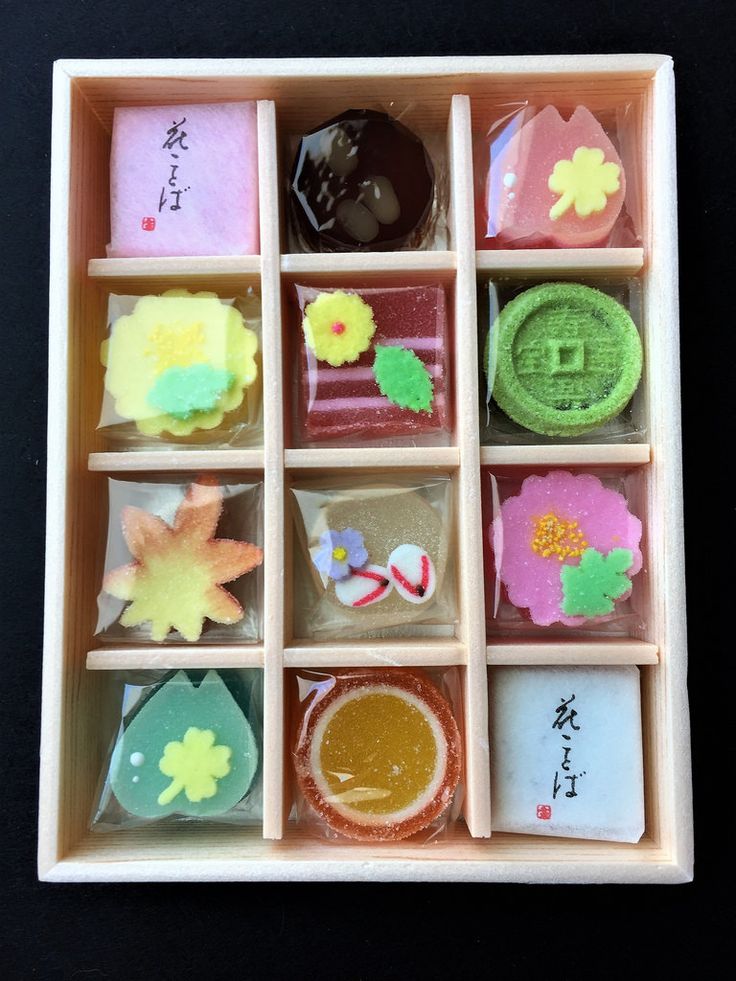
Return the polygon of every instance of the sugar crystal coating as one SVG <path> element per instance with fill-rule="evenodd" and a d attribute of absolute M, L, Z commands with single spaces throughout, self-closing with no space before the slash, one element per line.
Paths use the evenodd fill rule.
<path fill-rule="evenodd" d="M 641 339 L 628 311 L 613 298 L 596 289 L 576 283 L 545 283 L 524 291 L 507 303 L 492 326 L 486 341 L 484 362 L 492 396 L 503 411 L 516 422 L 536 433 L 552 436 L 576 436 L 599 427 L 620 413 L 630 400 L 640 380 L 643 356 Z"/>
<path fill-rule="evenodd" d="M 184 290 L 171 290 L 160 296 L 145 296 L 138 299 L 131 313 L 117 318 L 101 348 L 101 359 L 105 367 L 105 388 L 115 400 L 115 411 L 122 420 L 134 420 L 139 432 L 150 437 L 168 433 L 174 436 L 188 436 L 198 430 L 213 430 L 221 424 L 226 414 L 238 408 L 243 402 L 245 390 L 256 380 L 258 373 L 255 357 L 258 347 L 258 336 L 246 325 L 237 307 L 222 302 L 212 293 L 191 294 Z"/>
<path fill-rule="evenodd" d="M 424 436 L 449 430 L 451 425 L 449 364 L 449 334 L 445 290 L 439 285 L 362 289 L 351 293 L 370 309 L 374 331 L 355 348 L 349 333 L 354 329 L 366 336 L 362 312 L 357 324 L 345 316 L 346 330 L 338 339 L 349 353 L 349 360 L 341 361 L 336 349 L 341 345 L 328 344 L 327 353 L 304 337 L 302 324 L 298 368 L 298 429 L 303 442 L 357 439 L 370 440 Z M 297 285 L 296 296 L 302 321 L 320 297 L 337 295 L 332 291 Z M 380 354 L 388 347 L 401 349 L 414 377 L 410 378 Z"/>
<path fill-rule="evenodd" d="M 193 642 L 199 639 L 206 618 L 222 624 L 235 624 L 243 618 L 244 612 L 239 602 L 222 585 L 238 578 L 260 565 L 263 559 L 263 550 L 251 543 L 214 538 L 222 507 L 222 489 L 216 482 L 204 479 L 191 485 L 170 526 L 158 516 L 136 507 L 125 507 L 122 517 L 123 533 L 134 562 L 108 572 L 102 584 L 105 592 L 129 603 L 120 617 L 120 623 L 127 628 L 150 622 L 152 640 L 163 642 L 170 630 L 178 630 L 187 641 Z"/>
<path fill-rule="evenodd" d="M 489 530 L 498 576 L 507 589 L 510 602 L 522 609 L 528 609 L 533 622 L 544 627 L 557 622 L 570 626 L 578 626 L 614 612 L 616 602 L 630 594 L 632 586 L 630 581 L 641 569 L 643 560 L 639 545 L 642 533 L 641 521 L 629 511 L 625 496 L 606 486 L 593 474 L 574 475 L 566 471 L 553 471 L 543 476 L 533 475 L 525 479 L 518 494 L 504 501 Z M 598 561 L 588 555 L 592 551 L 611 562 L 608 574 L 601 572 Z M 567 605 L 564 584 L 567 578 L 568 594 L 576 596 L 577 605 Z M 591 605 L 596 594 L 601 602 L 607 597 L 605 610 Z M 618 577 L 625 571 L 626 584 Z M 594 582 L 579 583 L 592 578 Z"/>

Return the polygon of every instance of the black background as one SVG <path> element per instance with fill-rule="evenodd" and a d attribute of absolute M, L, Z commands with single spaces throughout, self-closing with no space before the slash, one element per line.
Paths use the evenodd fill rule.
<path fill-rule="evenodd" d="M 632 976 L 678 968 L 708 978 L 720 977 L 734 922 L 732 796 L 733 641 L 727 633 L 733 589 L 733 502 L 720 514 L 733 447 L 728 339 L 734 331 L 734 67 L 734 4 L 728 0 L 607 0 L 603 2 L 424 0 L 331 0 L 322 2 L 147 0 L 60 3 L 30 0 L 1 4 L 0 43 L 3 48 L 0 129 L 2 219 L 0 371 L 2 375 L 2 560 L 0 632 L 0 812 L 2 816 L 0 933 L 8 949 L 0 962 L 10 980 L 20 979 L 319 978 L 470 978 L 495 972 L 544 979 Z M 691 693 L 696 804 L 696 881 L 679 887 L 579 887 L 284 884 L 55 886 L 35 881 L 36 811 L 44 534 L 48 212 L 51 67 L 55 58 L 331 56 L 629 52 L 667 52 L 675 57 L 678 105 L 683 393 Z"/>

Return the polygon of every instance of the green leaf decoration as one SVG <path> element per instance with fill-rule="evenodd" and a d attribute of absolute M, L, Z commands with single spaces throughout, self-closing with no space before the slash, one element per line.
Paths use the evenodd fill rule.
<path fill-rule="evenodd" d="M 181 367 L 172 367 L 165 370 L 157 379 L 148 396 L 148 402 L 160 411 L 177 419 L 186 420 L 196 413 L 210 411 L 215 408 L 222 394 L 228 390 L 235 380 L 234 373 L 221 369 L 217 369 L 205 363 Z"/>
<path fill-rule="evenodd" d="M 373 372 L 381 393 L 393 403 L 403 408 L 407 408 L 414 412 L 431 411 L 434 394 L 432 379 L 424 364 L 413 351 L 401 347 L 376 345 Z"/>
<path fill-rule="evenodd" d="M 226 813 L 244 797 L 251 785 L 258 766 L 258 748 L 252 728 L 228 688 L 216 672 L 210 670 L 197 688 L 184 671 L 180 671 L 152 693 L 135 713 L 116 743 L 110 765 L 111 787 L 118 801 L 130 814 L 145 818 L 158 818 L 175 813 L 199 817 L 208 817 Z"/>
<path fill-rule="evenodd" d="M 614 608 L 614 601 L 630 590 L 632 581 L 625 574 L 633 562 L 632 550 L 621 548 L 614 549 L 606 556 L 591 547 L 584 551 L 578 566 L 566 565 L 561 567 L 560 572 L 563 594 L 562 611 L 565 615 L 590 617 L 601 616 L 611 613 Z"/>

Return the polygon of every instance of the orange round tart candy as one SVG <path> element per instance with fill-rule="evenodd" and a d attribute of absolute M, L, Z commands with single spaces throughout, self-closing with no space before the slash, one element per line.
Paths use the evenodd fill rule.
<path fill-rule="evenodd" d="M 400 669 L 370 669 L 362 672 L 337 672 L 329 690 L 321 683 L 305 703 L 295 755 L 296 776 L 306 801 L 331 829 L 356 840 L 402 840 L 426 828 L 449 807 L 461 773 L 460 735 L 449 705 L 437 687 L 423 673 Z"/>

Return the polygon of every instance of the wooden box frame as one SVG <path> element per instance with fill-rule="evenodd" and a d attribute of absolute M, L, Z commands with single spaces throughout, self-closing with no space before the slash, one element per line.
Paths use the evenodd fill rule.
<path fill-rule="evenodd" d="M 55 65 L 52 162 L 47 557 L 38 875 L 51 881 L 304 879 L 583 882 L 681 882 L 692 876 L 692 830 L 684 600 L 677 282 L 674 83 L 671 59 L 656 55 L 609 56 L 260 60 L 61 61 Z M 464 819 L 448 839 L 433 845 L 332 845 L 310 839 L 286 823 L 289 790 L 284 733 L 284 673 L 288 668 L 386 663 L 462 666 L 465 698 L 467 792 Z M 285 487 L 293 475 L 317 470 L 399 469 L 409 467 L 447 471 L 456 482 L 460 620 L 455 638 L 420 641 L 297 643 L 289 636 L 288 587 L 284 590 Z M 264 640 L 249 646 L 147 647 L 90 650 L 104 544 L 101 484 L 108 474 L 201 470 L 262 473 L 265 487 Z M 451 287 L 455 319 L 456 428 L 451 446 L 426 449 L 298 449 L 289 447 L 283 423 L 282 288 L 297 277 L 343 282 L 441 279 Z M 643 284 L 647 444 L 479 447 L 475 277 L 495 273 L 514 276 L 640 274 Z M 641 468 L 641 515 L 647 528 L 646 629 L 631 639 L 549 643 L 487 640 L 484 617 L 479 468 L 558 466 Z M 488 745 L 488 664 L 642 664 L 646 813 L 646 833 L 637 845 L 493 833 L 492 837 Z M 97 341 L 107 291 L 150 292 L 181 282 L 233 294 L 255 283 L 263 296 L 264 449 L 107 452 L 96 431 L 101 385 Z M 264 818 L 261 830 L 202 826 L 170 832 L 157 827 L 101 835 L 86 830 L 99 772 L 107 747 L 112 669 L 178 666 L 254 666 L 264 671 Z M 639 108 L 643 201 L 643 249 L 475 252 L 471 140 L 484 106 L 501 95 L 556 100 L 575 96 L 593 108 L 632 98 Z M 113 106 L 258 99 L 260 256 L 106 260 L 110 126 Z M 351 105 L 386 104 L 394 99 L 415 103 L 423 127 L 447 133 L 452 251 L 332 255 L 284 255 L 280 148 L 283 137 Z"/>

